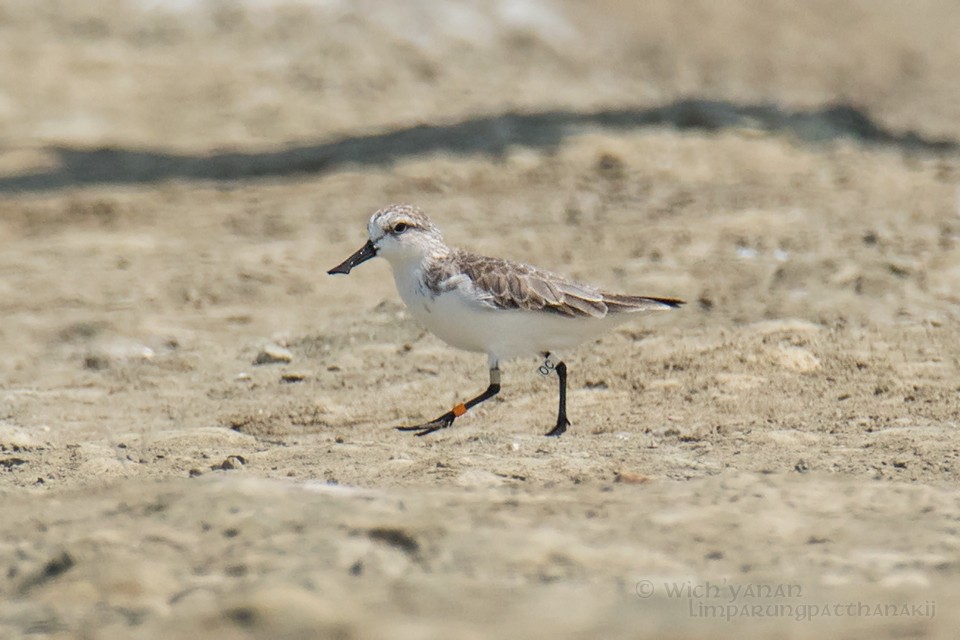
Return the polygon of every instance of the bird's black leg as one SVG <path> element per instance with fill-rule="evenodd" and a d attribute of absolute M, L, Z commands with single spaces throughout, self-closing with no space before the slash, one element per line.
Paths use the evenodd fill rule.
<path fill-rule="evenodd" d="M 557 437 L 563 434 L 571 423 L 569 421 L 566 414 L 566 367 L 565 363 L 561 361 L 554 367 L 558 375 L 559 381 L 559 408 L 557 422 L 556 426 L 549 432 L 544 435 L 552 437 Z"/>
<path fill-rule="evenodd" d="M 417 431 L 416 436 L 423 436 L 448 427 L 453 423 L 455 419 L 463 415 L 470 409 L 476 405 L 496 395 L 500 390 L 500 372 L 498 367 L 492 367 L 490 371 L 490 384 L 484 392 L 464 403 L 459 404 L 449 411 L 434 420 L 420 425 L 395 427 L 401 431 Z"/>

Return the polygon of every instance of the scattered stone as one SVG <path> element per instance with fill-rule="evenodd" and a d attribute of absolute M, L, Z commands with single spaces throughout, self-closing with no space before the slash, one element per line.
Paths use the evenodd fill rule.
<path fill-rule="evenodd" d="M 19 588 L 21 594 L 25 593 L 34 588 L 65 573 L 73 567 L 76 563 L 72 556 L 67 551 L 62 551 L 47 562 L 40 571 L 26 578 Z"/>
<path fill-rule="evenodd" d="M 302 372 L 286 372 L 281 375 L 280 379 L 281 383 L 294 383 L 301 382 L 308 378 L 309 374 Z"/>
<path fill-rule="evenodd" d="M 222 462 L 216 465 L 211 466 L 211 470 L 235 470 L 240 468 L 246 464 L 246 460 L 244 457 L 237 455 L 230 455 Z"/>
<path fill-rule="evenodd" d="M 814 371 L 820 368 L 821 364 L 819 359 L 810 351 L 801 347 L 785 346 L 781 346 L 772 352 L 775 360 L 783 367 L 789 370 L 801 373 L 806 373 Z"/>
<path fill-rule="evenodd" d="M 270 344 L 265 347 L 256 357 L 252 364 L 256 365 L 285 363 L 290 363 L 293 359 L 293 355 L 291 351 L 281 346 L 274 344 Z"/>
<path fill-rule="evenodd" d="M 392 527 L 378 527 L 368 530 L 367 535 L 372 540 L 383 543 L 396 548 L 415 558 L 419 553 L 420 545 L 412 536 L 401 529 Z"/>
<path fill-rule="evenodd" d="M 610 180 L 618 180 L 623 178 L 625 174 L 625 162 L 620 156 L 605 151 L 598 159 L 595 168 L 598 174 L 603 178 Z"/>
<path fill-rule="evenodd" d="M 888 261 L 886 266 L 890 273 L 897 277 L 904 278 L 908 277 L 920 270 L 918 261 L 914 259 L 905 257 L 895 258 Z"/>
<path fill-rule="evenodd" d="M 27 460 L 17 457 L 12 457 L 8 458 L 0 459 L 0 467 L 8 469 L 25 464 L 27 464 Z"/>
<path fill-rule="evenodd" d="M 808 464 L 802 458 L 795 464 L 794 470 L 799 473 L 806 473 L 809 469 Z"/>
<path fill-rule="evenodd" d="M 851 262 L 840 267 L 828 278 L 827 283 L 839 287 L 845 287 L 856 283 L 861 280 L 863 276 L 861 267 L 855 263 Z"/>
<path fill-rule="evenodd" d="M 620 471 L 615 474 L 615 482 L 626 484 L 645 484 L 651 482 L 652 478 L 643 474 L 627 471 Z"/>
<path fill-rule="evenodd" d="M 191 478 L 200 476 L 203 472 L 199 469 L 195 468 L 193 468 L 189 470 L 188 474 Z"/>
<path fill-rule="evenodd" d="M 136 341 L 117 337 L 107 340 L 99 341 L 90 347 L 84 354 L 82 364 L 85 369 L 96 371 L 108 369 L 115 365 L 121 365 L 138 362 L 149 362 L 155 359 L 156 354 L 153 349 Z"/>
<path fill-rule="evenodd" d="M 89 354 L 84 357 L 83 366 L 85 369 L 97 371 L 108 369 L 110 365 L 109 359 L 105 356 L 101 354 Z"/>

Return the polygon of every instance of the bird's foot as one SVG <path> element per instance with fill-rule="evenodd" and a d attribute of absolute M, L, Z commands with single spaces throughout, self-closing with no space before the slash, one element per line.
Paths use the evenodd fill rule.
<path fill-rule="evenodd" d="M 415 435 L 419 437 L 424 436 L 448 427 L 454 422 L 455 416 L 451 413 L 447 413 L 433 421 L 422 424 L 413 426 L 405 426 L 395 427 L 399 431 L 403 431 L 407 432 L 412 431 L 416 432 Z"/>
<path fill-rule="evenodd" d="M 550 437 L 558 437 L 564 433 L 571 424 L 569 420 L 564 415 L 558 418 L 556 426 L 552 430 L 545 434 L 545 436 Z"/>

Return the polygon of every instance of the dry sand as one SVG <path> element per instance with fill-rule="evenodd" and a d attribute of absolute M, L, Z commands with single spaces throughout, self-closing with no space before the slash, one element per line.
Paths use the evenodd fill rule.
<path fill-rule="evenodd" d="M 272 3 L 35 2 L 0 2 L 0 583 L 0 637 L 169 638 L 721 637 L 956 638 L 960 592 L 960 190 L 960 8 L 953 2 L 646 2 L 552 2 Z M 560 440 L 542 437 L 555 417 L 556 381 L 537 376 L 535 360 L 506 364 L 503 393 L 444 432 L 418 439 L 390 428 L 431 418 L 486 386 L 485 357 L 454 351 L 414 325 L 398 299 L 386 263 L 374 261 L 342 279 L 323 274 L 362 243 L 368 213 L 392 201 L 414 201 L 429 212 L 452 244 L 525 261 L 624 292 L 686 298 L 683 311 L 633 322 L 568 355 L 572 428 Z M 290 362 L 253 364 L 263 349 L 287 349 Z"/>

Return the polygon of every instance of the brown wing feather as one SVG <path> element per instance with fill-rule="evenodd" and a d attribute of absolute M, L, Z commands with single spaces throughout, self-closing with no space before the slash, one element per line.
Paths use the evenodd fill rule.
<path fill-rule="evenodd" d="M 488 295 L 491 303 L 502 308 L 528 310 L 545 310 L 571 317 L 604 317 L 608 311 L 602 293 L 594 288 L 568 280 L 562 277 L 525 264 L 460 252 L 457 258 L 461 269 L 473 282 L 476 287 Z"/>
<path fill-rule="evenodd" d="M 685 302 L 675 299 L 625 295 L 603 292 L 595 288 L 534 267 L 530 265 L 458 251 L 447 264 L 442 276 L 444 280 L 459 273 L 465 274 L 486 297 L 489 304 L 502 308 L 524 310 L 547 311 L 570 317 L 588 317 L 601 318 L 610 313 L 662 310 L 681 306 Z"/>

